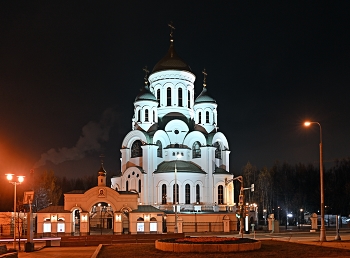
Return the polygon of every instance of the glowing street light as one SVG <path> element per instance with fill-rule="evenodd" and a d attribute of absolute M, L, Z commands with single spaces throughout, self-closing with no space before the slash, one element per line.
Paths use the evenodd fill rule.
<path fill-rule="evenodd" d="M 321 242 L 326 241 L 325 223 L 324 218 L 325 209 L 324 200 L 324 186 L 323 159 L 323 153 L 322 134 L 322 128 L 319 122 L 314 122 L 306 121 L 305 123 L 304 121 L 304 126 L 308 127 L 309 126 L 312 124 L 316 124 L 319 126 L 320 132 L 320 141 L 319 145 L 320 157 L 320 185 L 321 205 L 321 223 L 320 236 L 320 240 Z"/>
<path fill-rule="evenodd" d="M 24 181 L 24 176 L 17 176 L 17 181 L 13 181 L 14 177 L 14 174 L 6 174 L 8 182 L 14 185 L 14 235 L 13 233 L 14 237 L 13 248 L 16 249 L 16 186 Z"/>

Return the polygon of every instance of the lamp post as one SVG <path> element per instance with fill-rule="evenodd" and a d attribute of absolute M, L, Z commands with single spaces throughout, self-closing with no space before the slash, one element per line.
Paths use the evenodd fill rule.
<path fill-rule="evenodd" d="M 177 196 L 178 192 L 177 177 L 177 169 L 176 164 L 177 160 L 183 155 L 180 155 L 179 152 L 175 161 L 174 168 L 174 175 L 175 183 L 174 188 L 175 194 L 174 198 L 175 206 L 175 222 L 174 233 L 178 233 L 177 215 L 177 204 L 178 200 Z"/>
<path fill-rule="evenodd" d="M 324 196 L 324 183 L 323 164 L 323 153 L 322 134 L 322 128 L 319 122 L 313 122 L 307 121 L 303 124 L 307 127 L 311 125 L 312 124 L 316 124 L 319 126 L 320 134 L 320 141 L 319 145 L 320 157 L 320 187 L 321 207 L 321 221 L 320 236 L 320 240 L 321 242 L 326 241 L 325 223 L 324 218 L 325 213 Z"/>
<path fill-rule="evenodd" d="M 175 161 L 174 173 L 175 175 L 175 182 L 174 189 L 175 193 L 174 194 L 175 210 L 175 222 L 174 233 L 178 233 L 177 216 L 177 171 L 176 164 L 177 158 Z"/>
<path fill-rule="evenodd" d="M 17 181 L 13 181 L 14 175 L 15 174 L 6 174 L 8 182 L 14 185 L 14 235 L 13 233 L 14 237 L 13 248 L 16 249 L 16 186 L 24 181 L 24 176 L 17 176 Z"/>

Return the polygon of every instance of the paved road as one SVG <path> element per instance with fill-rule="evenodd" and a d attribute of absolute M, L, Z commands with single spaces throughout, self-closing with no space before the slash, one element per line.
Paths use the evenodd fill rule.
<path fill-rule="evenodd" d="M 319 232 L 314 233 L 310 232 L 298 232 L 290 231 L 292 232 L 272 233 L 274 234 L 261 232 L 254 234 L 246 234 L 243 236 L 248 238 L 265 239 L 272 239 L 282 241 L 299 242 L 297 243 L 316 245 L 324 246 L 329 247 L 341 248 L 350 250 L 350 230 L 340 232 L 341 241 L 334 241 L 335 237 L 335 232 L 331 232 L 327 231 L 326 234 L 327 242 L 319 242 Z M 94 253 L 98 246 L 78 247 L 59 247 L 55 246 L 53 247 L 47 247 L 43 248 L 38 251 L 30 252 L 27 253 L 23 251 L 19 252 L 19 258 L 64 258 L 90 258 Z M 34 244 L 36 249 L 41 247 L 45 245 L 45 242 L 38 242 Z M 227 237 L 229 236 L 240 237 L 240 235 L 236 234 L 225 235 L 217 234 L 217 236 Z M 193 235 L 199 236 L 203 234 L 196 233 L 198 234 L 190 234 Z M 13 246 L 9 243 L 8 246 L 10 248 Z M 207 236 L 212 234 L 205 234 Z"/>
<path fill-rule="evenodd" d="M 38 251 L 31 252 L 25 253 L 27 252 L 19 252 L 19 258 L 90 258 L 93 254 L 95 251 L 97 247 L 95 246 L 90 246 L 86 247 L 47 247 L 42 249 Z"/>

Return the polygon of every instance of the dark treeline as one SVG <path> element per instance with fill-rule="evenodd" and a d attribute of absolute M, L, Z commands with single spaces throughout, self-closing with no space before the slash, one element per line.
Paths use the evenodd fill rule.
<path fill-rule="evenodd" d="M 287 211 L 297 215 L 301 208 L 305 212 L 314 213 L 319 213 L 320 207 L 320 175 L 318 166 L 301 164 L 291 165 L 285 162 L 283 163 L 276 162 L 270 169 L 266 168 L 258 169 L 253 165 L 248 162 L 239 174 L 243 176 L 244 182 L 244 187 L 249 187 L 254 184 L 254 193 L 248 190 L 244 190 L 245 202 L 258 204 L 259 210 L 259 216 L 262 217 L 263 209 L 266 209 L 268 214 L 274 213 L 276 217 L 284 217 Z M 27 178 L 28 182 L 25 189 L 18 187 L 18 200 L 23 199 L 23 191 L 29 189 L 34 189 L 35 193 L 35 198 L 33 202 L 33 210 L 34 212 L 50 205 L 63 205 L 64 198 L 63 194 L 75 190 L 87 190 L 97 185 L 97 175 L 86 176 L 82 178 L 69 179 L 65 177 L 56 177 L 53 171 L 46 171 L 42 173 L 34 174 Z M 339 160 L 336 160 L 331 168 L 324 171 L 325 207 L 325 214 L 336 214 L 346 216 L 350 215 L 350 157 Z M 10 184 L 0 188 L 0 207 L 1 211 L 13 211 L 13 191 Z M 235 180 L 235 193 L 236 203 L 238 200 L 240 183 Z M 20 201 L 18 205 L 18 209 L 24 209 Z M 110 177 L 107 173 L 107 182 L 110 182 Z"/>
<path fill-rule="evenodd" d="M 320 214 L 320 172 L 318 166 L 301 164 L 291 165 L 287 163 L 282 163 L 276 162 L 272 168 L 268 169 L 266 168 L 258 169 L 248 162 L 242 169 L 242 173 L 244 181 L 244 188 L 254 183 L 254 192 L 244 191 L 245 197 L 245 201 L 249 203 L 256 203 L 259 208 L 259 213 L 262 214 L 265 208 L 268 214 L 274 213 L 276 217 L 285 217 L 287 212 L 289 213 L 298 214 L 301 209 L 305 212 Z M 336 160 L 330 169 L 324 170 L 324 185 L 325 213 L 328 214 L 348 216 L 350 213 L 350 157 L 339 160 Z M 238 181 L 236 184 L 236 196 L 238 196 L 240 187 Z"/>

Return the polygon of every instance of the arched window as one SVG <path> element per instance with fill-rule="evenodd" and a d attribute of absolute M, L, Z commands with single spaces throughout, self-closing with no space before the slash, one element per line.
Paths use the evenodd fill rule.
<path fill-rule="evenodd" d="M 224 186 L 220 185 L 218 187 L 218 204 L 223 204 L 223 187 Z"/>
<path fill-rule="evenodd" d="M 179 88 L 178 91 L 178 106 L 182 107 L 183 105 L 183 103 L 182 98 L 183 100 L 182 93 L 182 88 Z"/>
<path fill-rule="evenodd" d="M 206 123 L 209 123 L 209 111 L 206 111 Z"/>
<path fill-rule="evenodd" d="M 160 140 L 157 140 L 156 145 L 158 146 L 157 153 L 157 157 L 163 158 L 162 157 L 162 144 Z"/>
<path fill-rule="evenodd" d="M 167 89 L 167 106 L 171 106 L 171 89 L 169 86 Z"/>
<path fill-rule="evenodd" d="M 212 145 L 216 148 L 215 151 L 215 158 L 220 159 L 221 159 L 221 147 L 219 142 L 216 142 Z"/>
<path fill-rule="evenodd" d="M 156 93 L 156 97 L 158 102 L 158 108 L 160 105 L 160 89 L 158 89 Z"/>
<path fill-rule="evenodd" d="M 201 112 L 199 112 L 198 115 L 198 124 L 201 124 Z"/>
<path fill-rule="evenodd" d="M 167 202 L 167 189 L 166 184 L 163 184 L 162 187 L 162 204 L 166 204 Z"/>
<path fill-rule="evenodd" d="M 145 122 L 149 122 L 149 110 L 147 109 L 145 109 Z"/>
<path fill-rule="evenodd" d="M 196 186 L 196 203 L 200 203 L 200 187 L 198 183 Z"/>
<path fill-rule="evenodd" d="M 153 122 L 157 121 L 155 119 L 155 111 L 153 109 Z"/>
<path fill-rule="evenodd" d="M 193 158 L 199 158 L 201 157 L 201 153 L 200 144 L 197 140 L 195 143 L 194 141 L 192 148 L 192 152 Z"/>
<path fill-rule="evenodd" d="M 129 189 L 129 183 L 130 182 L 126 181 L 126 191 L 130 190 Z"/>
<path fill-rule="evenodd" d="M 142 190 L 141 185 L 141 179 L 139 179 L 138 184 L 138 188 L 139 188 L 138 192 L 141 193 L 141 188 Z"/>
<path fill-rule="evenodd" d="M 132 145 L 131 150 L 131 158 L 138 157 L 142 157 L 142 147 L 141 149 L 142 144 L 140 140 L 136 140 Z"/>
<path fill-rule="evenodd" d="M 190 107 L 191 100 L 190 102 L 191 99 L 191 96 L 190 91 L 188 91 L 188 94 L 187 105 L 189 109 Z"/>
<path fill-rule="evenodd" d="M 187 184 L 185 186 L 185 204 L 190 204 L 190 186 L 191 185 Z"/>
<path fill-rule="evenodd" d="M 175 183 L 173 186 L 173 204 L 179 203 L 179 186 L 180 185 L 176 184 L 176 197 L 175 194 Z"/>
<path fill-rule="evenodd" d="M 141 122 L 141 110 L 138 110 L 138 114 L 137 121 L 140 122 Z"/>

